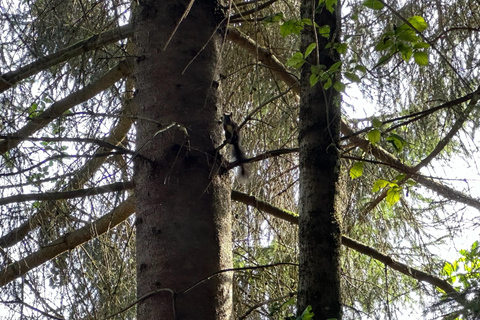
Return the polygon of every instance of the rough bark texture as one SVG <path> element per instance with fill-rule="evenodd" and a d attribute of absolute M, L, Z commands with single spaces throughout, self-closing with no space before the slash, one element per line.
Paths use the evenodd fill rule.
<path fill-rule="evenodd" d="M 218 158 L 215 148 L 223 142 L 222 126 L 218 123 L 221 111 L 217 108 L 218 86 L 218 59 L 221 34 L 215 30 L 218 21 L 215 0 L 196 0 L 190 10 L 190 0 L 152 0 L 139 2 L 136 12 L 135 41 L 138 48 L 138 59 L 135 73 L 137 90 L 135 104 L 139 118 L 137 125 L 137 146 L 142 157 L 150 158 L 154 163 L 137 158 L 135 165 L 135 178 L 137 202 L 137 292 L 139 298 L 153 291 L 160 291 L 139 303 L 137 311 L 139 320 L 150 319 L 230 319 L 232 302 L 231 291 L 231 273 L 222 273 L 181 294 L 180 292 L 217 271 L 231 267 L 230 179 L 220 174 L 217 166 Z M 173 294 L 159 289 L 168 289 L 179 294 Z M 164 51 L 165 44 L 173 33 L 171 40 Z M 182 18 L 189 9 L 188 15 Z"/>
<path fill-rule="evenodd" d="M 298 311 L 300 315 L 308 305 L 312 306 L 315 320 L 323 320 L 332 318 L 341 319 L 339 261 L 341 232 L 336 203 L 339 174 L 339 156 L 337 150 L 340 126 L 340 95 L 332 87 L 327 90 L 323 90 L 323 84 L 318 84 L 313 87 L 309 85 L 310 65 L 325 65 L 327 70 L 339 59 L 337 52 L 331 48 L 324 48 L 327 44 L 338 39 L 340 30 L 337 26 L 337 16 L 339 8 L 332 14 L 324 8 L 318 13 L 314 14 L 314 9 L 318 4 L 318 0 L 304 0 L 301 7 L 302 18 L 312 19 L 320 26 L 329 25 L 331 30 L 329 40 L 323 37 L 307 26 L 302 34 L 302 53 L 312 43 L 318 43 L 318 56 L 314 50 L 308 59 L 310 64 L 306 63 L 302 68 L 301 81 L 300 126 L 299 130 L 300 184 L 299 231 L 300 260 L 298 298 Z"/>

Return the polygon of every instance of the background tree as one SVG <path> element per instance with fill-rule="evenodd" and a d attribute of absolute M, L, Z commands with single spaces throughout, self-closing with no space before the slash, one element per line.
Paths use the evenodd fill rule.
<path fill-rule="evenodd" d="M 0 42 L 2 63 L 0 89 L 2 95 L 1 168 L 1 302 L 5 318 L 121 318 L 133 318 L 139 301 L 134 292 L 136 261 L 134 211 L 133 157 L 139 165 L 149 166 L 148 148 L 168 137 L 175 140 L 182 135 L 181 125 L 162 131 L 179 114 L 163 114 L 157 129 L 148 114 L 137 114 L 130 101 L 135 87 L 130 76 L 135 62 L 153 70 L 156 63 L 163 63 L 136 54 L 130 40 L 133 34 L 130 3 L 115 1 L 54 1 L 18 2 L 2 0 Z M 475 1 L 386 3 L 378 1 L 345 1 L 342 5 L 342 36 L 336 49 L 343 64 L 336 70 L 318 69 L 317 87 L 329 88 L 325 71 L 343 79 L 335 88 L 343 94 L 340 151 L 345 179 L 342 206 L 341 297 L 345 319 L 398 317 L 410 306 L 427 313 L 416 317 L 432 318 L 445 313 L 472 315 L 474 283 L 458 284 L 459 260 L 442 254 L 479 221 L 471 208 L 480 209 L 474 184 L 477 174 L 475 169 L 478 89 L 478 5 Z M 299 93 L 297 65 L 305 60 L 304 46 L 300 51 L 300 33 L 304 26 L 297 1 L 223 2 L 216 34 L 223 38 L 219 51 L 221 56 L 219 109 L 208 116 L 231 109 L 240 125 L 253 174 L 246 185 L 232 181 L 234 289 L 234 315 L 242 319 L 281 318 L 296 313 L 298 242 L 296 227 L 299 195 L 298 172 Z M 188 1 L 163 17 L 171 27 L 206 17 L 193 14 Z M 219 123 L 211 124 L 213 147 L 221 143 Z M 469 164 L 470 170 L 455 177 L 452 169 Z M 444 304 L 436 304 L 447 292 L 453 297 Z M 195 76 L 201 88 L 208 77 L 199 74 Z M 148 131 L 146 135 L 131 125 L 135 121 Z M 156 104 L 139 91 L 140 101 Z M 471 249 L 465 261 L 474 261 L 475 250 Z M 318 37 L 331 32 L 319 25 Z M 323 1 L 318 9 L 334 5 L 332 1 Z M 456 297 L 456 288 L 470 289 Z M 225 165 L 234 172 L 235 163 Z M 196 0 L 197 5 L 211 2 Z M 220 152 L 228 156 L 225 146 Z"/>

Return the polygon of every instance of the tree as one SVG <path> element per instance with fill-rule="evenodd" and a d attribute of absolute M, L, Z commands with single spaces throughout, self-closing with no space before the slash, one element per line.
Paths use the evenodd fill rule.
<path fill-rule="evenodd" d="M 135 35 L 134 40 L 138 47 L 137 56 L 141 57 L 138 62 L 135 74 L 137 92 L 135 106 L 139 120 L 136 127 L 137 137 L 136 144 L 143 147 L 137 151 L 143 156 L 137 160 L 135 170 L 137 257 L 137 296 L 142 297 L 156 291 L 163 291 L 144 299 L 138 307 L 138 319 L 194 319 L 200 316 L 206 319 L 229 319 L 231 315 L 231 274 L 220 274 L 191 288 L 195 282 L 206 278 L 216 271 L 231 268 L 231 251 L 230 180 L 220 166 L 221 157 L 216 149 L 223 141 L 222 127 L 216 121 L 221 118 L 218 102 L 219 61 L 220 33 L 215 29 L 222 20 L 215 17 L 215 1 L 196 1 L 191 8 L 180 6 L 178 1 L 151 1 L 140 3 L 136 16 Z"/>
<path fill-rule="evenodd" d="M 394 318 L 411 306 L 429 313 L 415 317 L 433 318 L 438 314 L 475 315 L 475 282 L 471 275 L 462 276 L 457 258 L 445 264 L 442 253 L 432 254 L 437 245 L 444 249 L 477 219 L 466 219 L 469 208 L 480 208 L 476 194 L 466 189 L 473 180 L 450 181 L 452 170 L 441 171 L 440 165 L 457 165 L 476 153 L 478 82 L 478 6 L 474 1 L 388 3 L 381 0 L 343 3 L 342 36 L 335 42 L 334 1 L 315 1 L 317 18 L 301 15 L 299 1 L 240 1 L 217 4 L 213 1 L 139 1 L 136 9 L 115 0 L 101 2 L 48 0 L 2 3 L 0 42 L 2 64 L 0 87 L 2 106 L 0 193 L 1 305 L 10 318 L 134 318 L 136 313 L 149 318 L 153 302 L 159 301 L 165 313 L 188 317 L 188 313 L 205 312 L 218 317 L 229 312 L 228 282 L 232 274 L 234 319 L 282 318 L 301 313 L 311 304 L 316 317 L 324 317 L 317 302 L 330 300 L 337 310 L 325 317 L 339 317 L 338 301 L 342 302 L 343 319 Z M 331 246 L 323 247 L 334 255 L 305 267 L 306 247 L 311 244 L 304 229 L 297 238 L 297 231 L 299 204 L 311 190 L 303 184 L 319 174 L 334 176 L 319 182 L 331 185 L 338 178 L 331 169 L 309 175 L 302 157 L 310 133 L 321 135 L 321 127 L 309 132 L 308 121 L 318 123 L 323 117 L 304 117 L 309 106 L 305 92 L 343 96 L 340 141 L 335 143 L 338 122 L 327 125 L 333 134 L 323 141 L 316 158 L 330 157 L 332 169 L 337 164 L 336 151 L 342 162 L 338 176 L 343 183 L 337 213 L 341 222 L 341 230 L 332 209 L 334 191 L 324 199 L 328 206 L 309 229 L 331 230 Z M 231 174 L 240 163 L 230 159 L 218 119 L 223 111 L 231 111 L 239 126 L 252 175 L 246 184 L 238 184 Z M 320 290 L 316 282 L 307 283 L 313 267 L 333 275 L 333 290 Z M 233 268 L 229 268 L 229 209 L 232 205 Z M 368 103 L 375 109 L 364 117 L 351 112 Z M 305 298 L 303 287 L 319 295 L 319 299 Z M 463 260 L 474 263 L 476 250 L 471 249 Z M 348 100 L 356 87 L 362 100 Z M 209 245 L 195 247 L 192 236 Z M 330 53 L 332 60 L 316 63 L 325 56 Z M 329 17 L 330 23 L 311 23 Z M 174 256 L 181 245 L 184 256 Z"/>
<path fill-rule="evenodd" d="M 301 52 L 305 52 L 304 57 L 314 46 L 313 53 L 306 58 L 301 70 L 300 89 L 301 87 L 299 126 L 299 167 L 300 171 L 299 204 L 299 262 L 298 309 L 299 316 L 310 305 L 317 319 L 341 319 L 342 315 L 340 287 L 340 260 L 341 230 L 339 213 L 339 193 L 341 189 L 339 185 L 339 139 L 341 114 L 340 105 L 340 93 L 337 87 L 339 80 L 338 73 L 332 72 L 324 82 L 334 84 L 330 86 L 313 85 L 312 79 L 319 76 L 319 69 L 332 70 L 339 61 L 339 55 L 334 46 L 339 43 L 341 28 L 337 19 L 340 15 L 340 5 L 329 8 L 325 6 L 318 8 L 316 1 L 303 1 L 301 8 L 301 18 L 311 18 L 302 35 Z M 317 25 L 329 30 L 325 35 L 316 29 Z"/>

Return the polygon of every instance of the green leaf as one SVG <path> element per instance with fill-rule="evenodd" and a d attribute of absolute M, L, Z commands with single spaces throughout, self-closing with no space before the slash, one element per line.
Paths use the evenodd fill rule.
<path fill-rule="evenodd" d="M 351 179 L 355 179 L 361 177 L 363 174 L 363 170 L 365 162 L 361 161 L 362 162 L 356 162 L 352 167 L 349 172 Z"/>
<path fill-rule="evenodd" d="M 428 65 L 429 61 L 428 60 L 428 53 L 423 51 L 415 51 L 413 54 L 415 62 L 416 63 L 421 66 L 425 66 Z"/>
<path fill-rule="evenodd" d="M 400 200 L 401 192 L 401 187 L 397 185 L 394 185 L 390 187 L 390 188 L 387 192 L 386 198 L 386 202 L 391 206 L 392 206 L 397 202 Z"/>
<path fill-rule="evenodd" d="M 399 43 L 397 46 L 397 47 L 401 53 L 402 59 L 406 60 L 404 61 L 409 61 L 411 57 L 413 52 L 411 46 L 407 45 L 403 43 Z"/>
<path fill-rule="evenodd" d="M 400 152 L 406 144 L 406 141 L 400 136 L 394 133 L 393 133 L 385 140 L 390 143 L 391 143 L 397 152 Z"/>
<path fill-rule="evenodd" d="M 307 48 L 305 52 L 304 58 L 307 58 L 316 47 L 316 43 L 311 43 Z"/>
<path fill-rule="evenodd" d="M 373 146 L 374 145 L 375 145 L 380 141 L 381 137 L 381 132 L 377 129 L 373 129 L 367 133 L 367 138 Z"/>
<path fill-rule="evenodd" d="M 318 83 L 319 79 L 319 75 L 314 73 L 312 73 L 309 78 L 309 82 L 311 87 L 312 87 L 316 84 Z"/>
<path fill-rule="evenodd" d="M 362 65 L 357 65 L 356 64 L 355 69 L 361 71 L 362 73 L 366 73 L 367 71 L 366 67 Z"/>
<path fill-rule="evenodd" d="M 372 188 L 372 192 L 377 192 L 382 189 L 386 187 L 386 186 L 390 184 L 390 182 L 386 180 L 382 179 L 378 179 L 374 184 Z"/>
<path fill-rule="evenodd" d="M 280 27 L 280 32 L 283 38 L 293 33 L 294 34 L 300 34 L 303 29 L 303 25 L 302 21 L 296 20 L 286 20 Z"/>
<path fill-rule="evenodd" d="M 334 89 L 338 92 L 344 92 L 345 90 L 345 86 L 346 88 L 345 84 L 344 84 L 340 81 L 336 81 L 333 85 Z"/>
<path fill-rule="evenodd" d="M 363 5 L 371 9 L 376 10 L 380 10 L 384 8 L 384 7 L 383 3 L 378 0 L 365 0 L 363 3 Z"/>
<path fill-rule="evenodd" d="M 402 181 L 406 176 L 407 175 L 403 173 L 398 175 L 397 175 L 394 180 L 396 182 Z"/>
<path fill-rule="evenodd" d="M 383 51 L 388 49 L 394 44 L 393 40 L 389 37 L 384 37 L 374 48 L 375 51 L 380 52 L 378 51 Z"/>
<path fill-rule="evenodd" d="M 326 68 L 325 65 L 312 65 L 310 68 L 312 73 L 315 74 L 319 75 L 324 72 L 325 68 Z"/>
<path fill-rule="evenodd" d="M 430 48 L 430 44 L 423 42 L 419 42 L 417 43 L 412 47 L 415 49 L 417 49 Z"/>
<path fill-rule="evenodd" d="M 301 52 L 297 52 L 291 57 L 287 60 L 286 64 L 287 66 L 291 66 L 297 69 L 301 67 L 305 62 L 305 60 L 302 53 Z"/>
<path fill-rule="evenodd" d="M 410 42 L 416 42 L 418 41 L 418 37 L 413 29 L 412 29 L 404 24 L 396 30 L 396 35 L 398 39 Z"/>
<path fill-rule="evenodd" d="M 330 35 L 330 26 L 328 25 L 323 25 L 318 28 L 318 31 L 321 36 L 328 39 Z"/>
<path fill-rule="evenodd" d="M 312 307 L 310 305 L 302 312 L 301 316 L 296 319 L 299 320 L 312 320 L 314 315 L 313 310 L 312 312 Z"/>
<path fill-rule="evenodd" d="M 341 66 L 342 65 L 342 61 L 337 61 L 339 62 L 335 62 L 329 69 L 329 72 L 333 73 L 334 72 L 338 70 Z"/>
<path fill-rule="evenodd" d="M 334 12 L 334 7 L 337 3 L 337 0 L 325 0 L 326 7 L 329 12 L 332 13 Z"/>
<path fill-rule="evenodd" d="M 345 72 L 344 75 L 347 79 L 353 82 L 361 82 L 360 78 L 354 73 L 352 72 Z"/>
<path fill-rule="evenodd" d="M 269 16 L 268 16 L 262 20 L 262 23 L 266 25 L 266 24 L 279 22 L 280 21 L 283 19 L 283 14 L 282 12 L 278 12 L 278 13 L 273 14 Z"/>
<path fill-rule="evenodd" d="M 379 128 L 383 125 L 382 120 L 381 122 L 378 118 L 374 118 L 372 121 L 372 126 L 375 128 Z"/>
<path fill-rule="evenodd" d="M 330 77 L 325 81 L 325 82 L 323 86 L 323 87 L 325 90 L 329 89 L 332 85 L 332 81 Z"/>
<path fill-rule="evenodd" d="M 312 24 L 312 20 L 308 18 L 302 18 L 304 19 L 300 20 L 300 23 L 303 29 L 303 25 L 306 25 L 304 24 L 311 26 Z"/>
<path fill-rule="evenodd" d="M 346 54 L 348 47 L 348 45 L 346 43 L 336 44 L 336 49 L 339 54 Z"/>
<path fill-rule="evenodd" d="M 412 26 L 420 32 L 421 32 L 427 29 L 428 28 L 428 24 L 426 22 L 423 17 L 419 16 L 414 16 L 408 19 L 408 20 Z"/>
<path fill-rule="evenodd" d="M 380 66 L 384 64 L 388 63 L 388 62 L 392 57 L 392 56 L 389 52 L 389 54 L 383 56 L 379 58 L 378 62 L 377 63 L 378 66 Z"/>

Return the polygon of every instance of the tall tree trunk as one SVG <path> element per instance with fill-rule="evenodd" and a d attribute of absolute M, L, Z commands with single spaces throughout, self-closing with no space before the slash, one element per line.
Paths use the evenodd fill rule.
<path fill-rule="evenodd" d="M 224 175 L 220 175 L 217 164 L 218 156 L 215 149 L 224 140 L 221 126 L 218 122 L 220 113 L 217 103 L 219 93 L 218 78 L 219 48 L 222 35 L 215 29 L 218 24 L 216 0 L 196 0 L 187 16 L 182 18 L 188 10 L 190 0 L 150 0 L 140 1 L 136 12 L 135 41 L 138 48 L 138 55 L 135 75 L 137 92 L 135 102 L 138 119 L 136 127 L 139 152 L 135 165 L 137 229 L 137 294 L 139 298 L 154 291 L 159 291 L 140 302 L 138 306 L 138 319 L 230 319 L 232 303 L 231 288 L 231 274 L 221 274 L 206 280 L 186 292 L 181 292 L 220 269 L 231 268 L 231 254 L 230 180 Z M 172 34 L 172 38 L 165 50 L 163 50 Z M 153 163 L 143 159 L 150 158 Z"/>
<path fill-rule="evenodd" d="M 302 68 L 301 77 L 301 94 L 299 131 L 300 177 L 299 237 L 300 258 L 298 300 L 298 312 L 301 313 L 310 304 L 317 320 L 323 320 L 331 318 L 341 319 L 339 261 L 341 232 L 336 202 L 339 176 L 339 156 L 337 150 L 340 125 L 340 94 L 331 87 L 325 91 L 322 82 L 310 87 L 311 65 L 324 65 L 327 70 L 340 58 L 334 47 L 324 48 L 328 43 L 338 42 L 340 29 L 338 25 L 340 5 L 332 14 L 325 8 L 315 11 L 319 0 L 303 0 L 301 8 L 301 17 L 314 20 L 319 26 L 330 25 L 330 39 L 323 38 L 314 28 L 307 26 L 302 33 L 301 49 L 303 53 L 311 43 L 317 43 L 318 55 L 315 49 Z M 340 78 L 334 75 L 333 83 Z"/>

